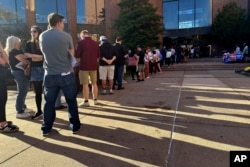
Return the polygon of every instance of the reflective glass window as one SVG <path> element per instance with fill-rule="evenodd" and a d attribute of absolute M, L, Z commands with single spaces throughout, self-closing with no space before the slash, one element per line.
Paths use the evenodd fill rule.
<path fill-rule="evenodd" d="M 86 23 L 86 15 L 85 11 L 86 13 L 85 8 L 85 0 L 76 0 L 76 16 L 77 22 L 78 24 L 82 24 Z"/>
<path fill-rule="evenodd" d="M 179 0 L 179 29 L 192 28 L 194 27 L 194 0 Z"/>
<path fill-rule="evenodd" d="M 206 0 L 200 1 L 202 0 L 196 0 L 195 5 L 196 9 L 195 16 L 195 27 L 201 27 L 210 26 L 212 22 L 211 19 L 211 7 L 210 0 Z"/>
<path fill-rule="evenodd" d="M 0 6 L 11 12 L 13 12 L 13 18 L 12 18 L 8 21 L 4 19 L 6 18 L 1 19 L 0 22 L 1 24 L 18 23 L 22 23 L 26 22 L 25 7 L 25 0 L 17 0 L 19 1 L 13 0 L 1 0 L 0 2 Z M 17 15 L 14 14 L 17 13 Z"/>
<path fill-rule="evenodd" d="M 165 29 L 178 29 L 178 1 L 170 1 L 172 2 L 163 3 L 163 21 Z"/>
<path fill-rule="evenodd" d="M 52 13 L 53 12 L 57 13 L 64 16 L 65 18 L 65 22 L 67 22 L 66 4 L 66 0 L 36 0 L 35 2 L 36 20 L 37 23 L 48 23 L 47 18 L 48 14 Z"/>

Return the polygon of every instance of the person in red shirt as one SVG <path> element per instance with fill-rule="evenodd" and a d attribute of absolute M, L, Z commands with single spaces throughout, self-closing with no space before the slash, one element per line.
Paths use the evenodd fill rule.
<path fill-rule="evenodd" d="M 76 51 L 76 58 L 80 58 L 79 71 L 79 76 L 80 84 L 83 85 L 83 93 L 84 101 L 78 105 L 81 107 L 82 106 L 89 106 L 89 84 L 93 85 L 92 86 L 92 93 L 95 106 L 97 103 L 98 90 L 97 81 L 97 77 L 98 61 L 100 53 L 99 44 L 90 37 L 90 33 L 86 30 L 82 30 L 80 34 L 82 38 L 78 43 Z"/>

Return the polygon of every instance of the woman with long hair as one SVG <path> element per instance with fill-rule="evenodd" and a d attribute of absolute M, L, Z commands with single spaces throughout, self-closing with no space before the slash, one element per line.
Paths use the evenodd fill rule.
<path fill-rule="evenodd" d="M 9 57 L 9 64 L 11 69 L 11 73 L 13 76 L 17 86 L 17 94 L 16 103 L 15 105 L 17 113 L 16 117 L 19 118 L 29 118 L 30 114 L 26 112 L 32 111 L 29 109 L 27 109 L 27 105 L 26 107 L 25 102 L 26 97 L 29 87 L 29 79 L 27 75 L 25 73 L 25 67 L 28 67 L 30 63 L 26 58 L 27 58 L 24 54 L 22 50 L 20 49 L 21 43 L 21 39 L 15 36 L 9 36 L 6 41 L 6 44 L 5 49 L 6 53 Z"/>
<path fill-rule="evenodd" d="M 35 99 L 37 110 L 35 114 L 30 118 L 35 119 L 37 119 L 43 115 L 42 109 L 41 108 L 42 102 L 43 82 L 44 73 L 43 64 L 43 56 L 39 46 L 39 36 L 42 32 L 41 28 L 39 28 L 39 27 L 35 25 L 31 27 L 30 31 L 31 35 L 31 39 L 26 43 L 25 50 L 25 55 L 32 60 L 31 63 L 31 71 L 30 80 L 32 83 L 34 89 L 35 95 Z"/>

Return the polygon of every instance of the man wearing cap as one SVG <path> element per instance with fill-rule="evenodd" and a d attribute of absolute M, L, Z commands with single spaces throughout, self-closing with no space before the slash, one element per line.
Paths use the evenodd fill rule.
<path fill-rule="evenodd" d="M 87 30 L 83 30 L 80 34 L 81 34 L 82 40 L 79 41 L 77 47 L 76 54 L 76 58 L 80 58 L 79 73 L 80 84 L 83 85 L 83 93 L 84 101 L 78 106 L 89 106 L 89 100 L 88 102 L 89 96 L 89 79 L 92 86 L 92 94 L 95 106 L 97 103 L 97 97 L 98 93 L 97 78 L 98 60 L 100 52 L 100 51 L 98 43 L 91 38 L 89 33 Z"/>
<path fill-rule="evenodd" d="M 45 99 L 44 110 L 44 116 L 42 126 L 42 132 L 44 136 L 48 135 L 52 129 L 56 117 L 55 108 L 55 102 L 58 94 L 61 89 L 64 94 L 68 107 L 70 127 L 74 134 L 80 130 L 81 126 L 78 113 L 77 101 L 76 99 L 77 93 L 75 77 L 73 73 L 72 65 L 71 63 L 72 59 L 72 55 L 74 55 L 74 50 L 72 38 L 69 34 L 63 31 L 64 27 L 64 17 L 60 15 L 55 13 L 48 14 L 49 29 L 42 33 L 39 38 L 41 50 L 44 56 L 44 67 L 45 71 L 44 82 L 44 95 Z"/>
<path fill-rule="evenodd" d="M 102 83 L 102 90 L 101 94 L 105 95 L 107 92 L 106 88 L 107 86 L 106 82 L 108 78 L 109 83 L 108 86 L 109 92 L 108 92 L 109 94 L 113 94 L 113 90 L 112 89 L 113 85 L 114 73 L 115 65 L 114 67 L 116 57 L 115 56 L 113 47 L 111 43 L 106 40 L 108 39 L 104 36 L 101 36 L 100 39 L 100 50 L 99 69 L 99 73 L 100 79 Z"/>

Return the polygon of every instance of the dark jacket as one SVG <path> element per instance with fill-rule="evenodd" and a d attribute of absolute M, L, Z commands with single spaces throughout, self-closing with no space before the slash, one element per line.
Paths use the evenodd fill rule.
<path fill-rule="evenodd" d="M 126 58 L 124 56 L 127 54 L 123 46 L 119 43 L 115 43 L 114 46 L 114 53 L 116 57 L 115 64 L 116 65 L 125 65 L 125 62 Z"/>
<path fill-rule="evenodd" d="M 110 43 L 106 41 L 104 42 L 100 45 L 100 58 L 99 65 L 102 66 L 106 66 L 110 64 L 108 64 L 104 61 L 101 59 L 104 57 L 109 60 L 113 58 L 113 56 L 115 56 L 112 44 L 111 45 Z M 114 62 L 110 65 L 114 65 L 115 61 Z"/>

